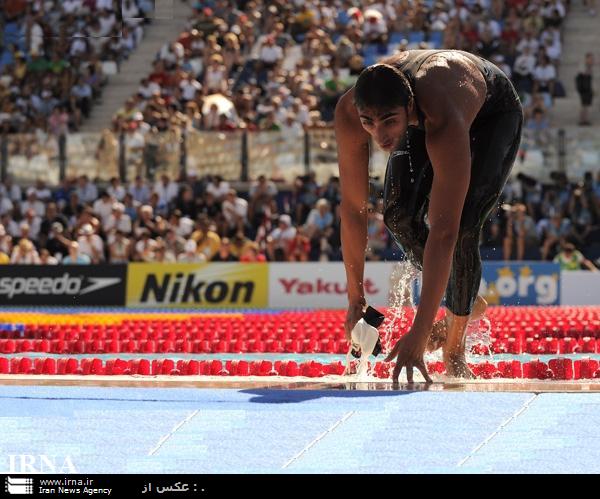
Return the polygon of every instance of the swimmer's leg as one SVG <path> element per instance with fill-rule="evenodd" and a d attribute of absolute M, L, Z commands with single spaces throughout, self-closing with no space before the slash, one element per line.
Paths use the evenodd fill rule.
<path fill-rule="evenodd" d="M 434 323 L 427 347 L 427 351 L 432 352 L 443 347 L 446 342 L 449 324 L 452 313 L 446 307 L 446 312 L 444 317 Z M 484 316 L 487 306 L 486 300 L 480 295 L 478 295 L 473 306 L 473 309 L 468 322 L 471 323 L 479 320 Z"/>
<path fill-rule="evenodd" d="M 514 112 L 505 113 L 491 117 L 472 129 L 471 136 L 472 166 L 469 190 L 466 197 L 461 220 L 461 226 L 454 254 L 451 272 L 445 298 L 447 307 L 450 313 L 447 322 L 447 341 L 442 349 L 447 375 L 470 378 L 474 377 L 465 360 L 466 330 L 474 312 L 479 313 L 474 309 L 481 279 L 481 260 L 479 250 L 479 242 L 482 227 L 490 212 L 498 201 L 517 154 L 520 142 L 523 113 L 519 110 Z"/>

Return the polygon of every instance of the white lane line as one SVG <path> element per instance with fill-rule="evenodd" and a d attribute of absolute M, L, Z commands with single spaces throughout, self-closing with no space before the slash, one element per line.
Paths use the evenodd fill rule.
<path fill-rule="evenodd" d="M 175 426 L 171 432 L 165 435 L 161 438 L 157 444 L 148 454 L 148 456 L 154 455 L 167 440 L 171 437 L 186 423 L 192 419 L 195 415 L 199 413 L 199 409 L 196 410 Z"/>
<path fill-rule="evenodd" d="M 482 442 L 473 449 L 469 455 L 468 455 L 457 464 L 458 468 L 462 466 L 471 458 L 483 447 L 493 439 L 501 430 L 518 417 L 526 410 L 539 394 L 534 394 L 531 398 L 527 400 L 521 408 L 514 414 L 500 425 L 494 432 L 484 439 L 484 441 Z"/>
<path fill-rule="evenodd" d="M 315 445 L 326 436 L 331 433 L 339 426 L 352 416 L 356 411 L 352 411 L 345 414 L 341 419 L 337 421 L 329 428 L 317 437 L 298 453 L 294 456 L 282 466 L 282 470 L 283 469 L 287 468 Z"/>

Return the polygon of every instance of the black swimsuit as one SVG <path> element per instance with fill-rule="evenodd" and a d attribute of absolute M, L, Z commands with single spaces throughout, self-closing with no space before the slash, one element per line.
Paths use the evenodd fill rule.
<path fill-rule="evenodd" d="M 483 223 L 498 200 L 516 157 L 520 143 L 523 115 L 520 100 L 509 78 L 491 62 L 467 52 L 460 52 L 477 65 L 485 79 L 487 87 L 487 96 L 470 129 L 471 147 L 471 179 L 463 210 L 458 241 L 456 245 L 451 273 L 446 292 L 445 301 L 449 310 L 456 315 L 469 315 L 478 292 L 481 278 L 481 263 L 479 251 L 479 239 Z M 423 115 L 415 99 L 416 110 L 419 120 L 419 127 L 410 126 L 398 150 L 390 154 L 386 172 L 384 192 L 384 219 L 388 228 L 413 264 L 422 269 L 424 249 L 429 229 L 426 221 L 426 217 L 433 177 L 433 171 L 425 144 L 425 132 Z M 426 59 L 444 50 L 413 50 L 397 66 L 406 76 L 415 92 L 415 75 Z"/>

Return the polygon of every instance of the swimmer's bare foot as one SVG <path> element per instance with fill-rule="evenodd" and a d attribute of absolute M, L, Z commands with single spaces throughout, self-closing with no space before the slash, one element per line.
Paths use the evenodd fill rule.
<path fill-rule="evenodd" d="M 475 379 L 476 377 L 470 369 L 463 354 L 448 354 L 444 353 L 444 362 L 446 370 L 446 374 L 450 377 L 462 378 L 469 379 Z"/>
<path fill-rule="evenodd" d="M 428 341 L 427 348 L 426 346 L 428 352 L 432 352 L 444 346 L 446 342 L 448 328 L 447 327 L 446 319 L 444 318 L 433 323 L 432 331 Z"/>

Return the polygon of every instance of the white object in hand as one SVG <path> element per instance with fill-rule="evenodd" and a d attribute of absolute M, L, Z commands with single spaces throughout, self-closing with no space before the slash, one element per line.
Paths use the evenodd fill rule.
<path fill-rule="evenodd" d="M 357 375 L 366 374 L 368 367 L 368 359 L 375 347 L 379 338 L 378 329 L 368 324 L 362 317 L 354 327 L 351 333 L 351 343 L 350 348 L 347 354 L 346 363 L 346 373 L 349 372 L 351 357 L 351 352 L 353 348 L 360 348 L 360 357 L 359 366 L 357 370 Z"/>

